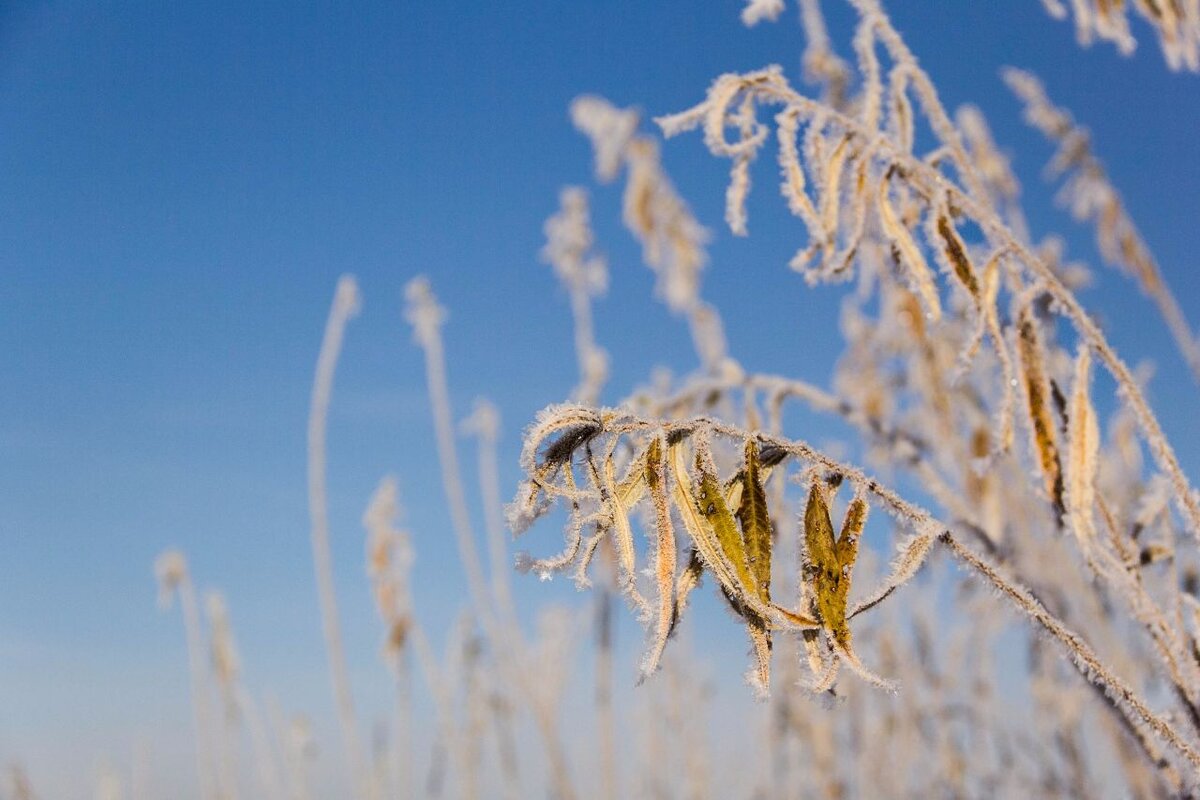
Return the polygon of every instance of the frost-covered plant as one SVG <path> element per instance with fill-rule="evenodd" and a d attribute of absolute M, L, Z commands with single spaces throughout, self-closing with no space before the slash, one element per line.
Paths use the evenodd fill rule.
<path fill-rule="evenodd" d="M 856 655 L 849 621 L 886 601 L 942 550 L 1030 621 L 1029 652 L 1038 654 L 1027 685 L 1032 700 L 1073 726 L 1090 691 L 1115 727 L 1112 736 L 1131 793 L 1185 792 L 1200 774 L 1200 673 L 1192 564 L 1200 531 L 1200 502 L 1136 379 L 1077 297 L 1087 273 L 1061 261 L 1061 245 L 1031 240 L 1014 179 L 977 108 L 951 114 L 876 0 L 850 0 L 858 14 L 855 74 L 832 52 L 816 2 L 801 4 L 809 40 L 804 77 L 819 88 L 815 97 L 795 89 L 779 67 L 717 77 L 700 105 L 655 120 L 668 137 L 699 128 L 711 153 L 731 162 L 724 219 L 733 235 L 749 235 L 746 201 L 754 162 L 766 150 L 775 150 L 783 198 L 807 235 L 790 265 L 810 283 L 856 282 L 843 307 L 844 353 L 831 390 L 784 376 L 746 373 L 724 343 L 716 308 L 700 301 L 703 233 L 665 176 L 652 139 L 637 133 L 632 114 L 591 96 L 575 101 L 571 117 L 595 144 L 597 178 L 611 182 L 626 168 L 625 219 L 659 278 L 660 294 L 676 312 L 705 313 L 707 336 L 692 335 L 704 370 L 674 386 L 662 379 L 613 408 L 550 406 L 526 432 L 522 464 L 527 479 L 510 508 L 510 524 L 518 534 L 556 505 L 567 511 L 566 549 L 548 558 L 525 557 L 521 565 L 545 577 L 566 570 L 585 586 L 591 561 L 606 543 L 615 552 L 619 587 L 649 632 L 641 677 L 655 671 L 698 583 L 708 574 L 748 631 L 754 655 L 749 682 L 766 693 L 776 638 L 792 633 L 809 671 L 808 691 L 834 692 L 841 662 L 875 686 L 894 688 Z M 1103 257 L 1129 271 L 1156 303 L 1190 364 L 1196 341 L 1139 233 L 1071 119 L 1050 105 L 1033 77 L 1011 71 L 1006 77 L 1026 102 L 1030 121 L 1061 144 L 1057 167 L 1069 176 L 1064 196 L 1078 216 L 1096 222 Z M 782 405 L 793 399 L 852 423 L 873 465 L 899 475 L 941 510 L 935 517 L 860 469 L 783 435 Z M 859 540 L 872 504 L 889 512 L 902 536 L 889 574 L 862 598 L 851 593 Z M 1096 747 L 1063 734 L 1061 751 L 1031 758 L 1030 770 L 1062 770 L 1064 783 L 1085 787 Z M 1092 398 L 1093 364 L 1106 372 L 1118 400 L 1107 443 Z M 1083 682 L 1047 665 L 1039 635 L 1054 639 Z M 751 25 L 779 16 L 782 4 L 749 2 L 742 19 Z M 1090 24 L 1123 25 L 1121 5 L 1099 4 Z M 851 486 L 842 525 L 835 529 L 832 494 L 842 483 Z M 999 781 L 1005 753 L 995 730 L 993 762 L 976 768 Z M 1187 37 L 1163 34 L 1168 56 L 1186 63 Z M 788 471 L 808 494 L 804 502 L 788 502 Z M 648 570 L 641 570 L 637 528 L 644 529 Z M 774 554 L 790 549 L 799 555 L 792 568 Z M 957 610 L 947 609 L 936 627 L 950 629 Z M 779 602 L 781 582 L 799 602 Z M 1181 21 L 1193 12 L 1173 5 Z"/>

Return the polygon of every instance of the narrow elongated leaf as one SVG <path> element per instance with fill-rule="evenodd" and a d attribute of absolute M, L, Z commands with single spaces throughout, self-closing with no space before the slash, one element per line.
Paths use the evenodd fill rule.
<path fill-rule="evenodd" d="M 593 474 L 593 480 L 603 489 L 602 496 L 606 503 L 612 520 L 622 590 L 642 615 L 646 616 L 650 614 L 649 604 L 636 588 L 636 555 L 632 531 L 628 517 L 628 509 L 622 502 L 618 492 L 614 475 L 614 467 L 611 456 L 605 459 L 602 471 L 596 468 L 593 459 L 589 456 L 588 462 Z"/>
<path fill-rule="evenodd" d="M 642 678 L 656 671 L 674 622 L 676 606 L 675 594 L 676 543 L 666 490 L 666 476 L 661 439 L 655 438 L 648 447 L 644 464 L 645 483 L 649 490 L 655 511 L 656 546 L 654 560 L 654 574 L 658 595 L 658 610 L 652 643 L 643 665 Z"/>
<path fill-rule="evenodd" d="M 814 479 L 811 486 L 804 519 L 810 578 L 816 605 L 822 625 L 835 641 L 841 644 L 849 641 L 849 630 L 846 620 L 846 595 L 841 589 L 843 572 L 825 493 L 818 480 Z"/>
<path fill-rule="evenodd" d="M 844 567 L 852 567 L 856 559 L 859 539 L 865 526 L 868 510 L 866 502 L 860 497 L 855 497 L 848 507 L 836 548 L 838 561 Z"/>
<path fill-rule="evenodd" d="M 737 596 L 741 593 L 736 572 L 725 556 L 714 532 L 701 515 L 696 501 L 693 485 L 685 463 L 682 440 L 668 444 L 668 461 L 672 475 L 672 494 L 677 508 L 696 549 L 727 595 Z"/>
<path fill-rule="evenodd" d="M 742 531 L 749 571 L 755 583 L 759 598 L 765 603 L 770 603 L 772 532 L 762 481 L 758 447 L 754 439 L 748 439 L 745 446 L 745 463 L 740 473 L 742 489 L 737 515 Z M 748 618 L 749 634 L 756 654 L 757 674 L 753 681 L 762 694 L 769 690 L 771 641 L 770 633 L 759 618 Z"/>
<path fill-rule="evenodd" d="M 672 623 L 672 630 L 685 610 L 690 593 L 699 585 L 704 569 L 704 563 L 698 551 L 693 547 L 690 552 L 688 562 L 684 569 L 680 574 L 676 583 L 675 594 L 675 611 Z"/>
<path fill-rule="evenodd" d="M 831 247 L 836 238 L 838 223 L 838 211 L 840 207 L 841 182 L 848 153 L 850 137 L 845 135 L 838 143 L 831 154 L 825 168 L 825 179 L 820 201 L 822 220 L 828 245 Z"/>
<path fill-rule="evenodd" d="M 760 597 L 765 603 L 770 601 L 772 542 L 772 531 L 765 494 L 762 484 L 758 447 L 754 440 L 747 440 L 745 447 L 745 463 L 741 475 L 743 488 L 737 513 L 737 518 L 741 525 L 748 564 Z"/>
<path fill-rule="evenodd" d="M 717 476 L 706 469 L 705 465 L 698 459 L 696 466 L 699 479 L 695 499 L 696 505 L 703 519 L 711 526 L 715 533 L 724 556 L 733 567 L 742 586 L 758 596 L 757 582 L 750 571 L 745 544 L 734 517 L 729 510 Z"/>
<path fill-rule="evenodd" d="M 941 215 L 937 220 L 937 229 L 945 245 L 945 254 L 953 269 L 955 275 L 971 295 L 978 301 L 980 294 L 980 287 L 974 270 L 967 255 L 965 246 L 947 217 Z"/>
<path fill-rule="evenodd" d="M 1018 353 L 1024 385 L 1034 449 L 1043 475 L 1046 492 L 1059 516 L 1063 511 L 1063 493 L 1064 487 L 1057 438 L 1057 431 L 1052 410 L 1051 390 L 1044 359 L 1044 347 L 1032 313 L 1027 306 L 1020 311 L 1017 325 Z"/>
<path fill-rule="evenodd" d="M 755 656 L 754 670 L 749 674 L 749 681 L 760 697 L 764 697 L 769 693 L 770 679 L 770 659 L 772 647 L 770 633 L 764 620 L 756 615 L 747 615 L 746 620 L 748 634 L 751 640 Z"/>
<path fill-rule="evenodd" d="M 897 259 L 906 271 L 913 290 L 919 297 L 922 305 L 932 322 L 940 321 L 942 311 L 936 283 L 933 273 L 908 229 L 901 223 L 891 205 L 888 189 L 891 169 L 880 182 L 878 194 L 878 208 L 881 223 L 885 233 L 891 241 Z"/>
<path fill-rule="evenodd" d="M 1091 358 L 1089 349 L 1082 347 L 1076 360 L 1074 382 L 1068 418 L 1068 456 L 1065 466 L 1065 506 L 1070 515 L 1076 535 L 1089 539 L 1095 536 L 1094 510 L 1095 502 L 1095 483 L 1098 466 L 1099 436 L 1098 420 L 1090 399 L 1089 389 Z"/>
<path fill-rule="evenodd" d="M 805 514 L 805 531 L 808 548 L 808 571 L 815 601 L 822 625 L 838 658 L 845 663 L 862 679 L 881 688 L 892 690 L 893 685 L 865 667 L 853 651 L 847 613 L 847 601 L 854 562 L 857 556 L 858 540 L 865 524 L 867 509 L 865 501 L 857 495 L 851 502 L 838 539 L 834 540 L 832 522 L 825 492 L 818 479 L 813 479 Z"/>
<path fill-rule="evenodd" d="M 631 508 L 639 502 L 647 487 L 646 478 L 646 462 L 648 451 L 643 451 L 632 462 L 625 477 L 617 485 L 617 495 L 625 508 Z"/>
<path fill-rule="evenodd" d="M 857 556 L 859 540 L 866 522 L 868 506 L 861 497 L 854 497 L 849 505 L 835 549 L 838 562 L 841 567 L 841 575 L 838 586 L 839 600 L 842 615 L 845 614 L 853 569 Z"/>

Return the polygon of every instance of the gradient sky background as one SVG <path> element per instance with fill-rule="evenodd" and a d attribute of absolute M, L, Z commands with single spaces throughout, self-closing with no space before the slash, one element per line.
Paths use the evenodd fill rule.
<path fill-rule="evenodd" d="M 308 541 L 303 438 L 312 368 L 336 277 L 355 272 L 365 293 L 364 312 L 349 330 L 330 422 L 330 492 L 337 579 L 354 679 L 368 720 L 388 713 L 388 680 L 378 658 L 379 632 L 363 576 L 361 510 L 380 475 L 397 473 L 418 549 L 416 601 L 431 629 L 445 628 L 462 607 L 464 588 L 441 502 L 419 354 L 401 317 L 401 286 L 425 272 L 452 315 L 445 330 L 455 411 L 465 417 L 477 395 L 490 396 L 504 411 L 505 492 L 514 486 L 520 429 L 542 405 L 564 398 L 575 378 L 565 297 L 536 256 L 562 184 L 592 184 L 589 147 L 565 118 L 570 98 L 591 91 L 657 115 L 691 106 L 717 74 L 780 62 L 795 80 L 802 43 L 794 7 L 775 25 L 741 28 L 737 2 L 549 2 L 5 3 L 0 7 L 0 747 L 0 763 L 21 759 L 47 797 L 82 796 L 101 757 L 125 769 L 136 742 L 148 742 L 163 786 L 173 769 L 190 779 L 190 714 L 179 614 L 158 612 L 151 563 L 169 545 L 185 550 L 199 585 L 226 591 L 251 689 L 275 693 L 285 709 L 311 714 L 323 741 L 322 768 L 338 764 Z M 1004 63 L 1031 68 L 1083 123 L 1194 323 L 1200 316 L 1200 76 L 1170 74 L 1145 27 L 1135 56 L 1123 60 L 1107 44 L 1080 51 L 1070 25 L 1049 20 L 1036 0 L 894 2 L 892 16 L 952 107 L 969 99 L 985 109 L 1001 147 L 1014 154 L 1035 235 L 1064 232 L 1071 256 L 1096 265 L 1097 285 L 1084 296 L 1129 361 L 1154 360 L 1153 401 L 1190 474 L 1200 475 L 1195 390 L 1150 304 L 1096 260 L 1090 237 L 1056 209 L 1039 176 L 1050 147 L 1024 126 L 996 71 Z M 809 289 L 783 266 L 804 235 L 777 195 L 773 159 L 757 164 L 748 240 L 734 240 L 721 226 L 725 168 L 692 135 L 665 145 L 666 168 L 715 238 L 705 293 L 723 309 L 733 350 L 748 365 L 827 383 L 837 347 L 838 288 Z M 619 188 L 592 188 L 596 230 L 613 272 L 597 333 L 616 365 L 606 400 L 616 400 L 662 363 L 682 374 L 694 365 L 685 328 L 651 299 L 652 279 L 619 222 Z M 742 635 L 725 619 L 698 647 L 712 663 L 721 696 L 745 697 Z M 582 604 L 565 583 L 517 579 L 518 600 L 530 611 L 555 599 Z M 837 50 L 846 55 L 850 16 L 840 2 L 825 3 Z M 619 678 L 632 684 L 638 638 L 624 614 L 625 650 Z M 555 550 L 560 532 L 547 524 L 530 533 L 532 549 Z M 820 444 L 834 432 L 818 427 L 796 432 Z"/>

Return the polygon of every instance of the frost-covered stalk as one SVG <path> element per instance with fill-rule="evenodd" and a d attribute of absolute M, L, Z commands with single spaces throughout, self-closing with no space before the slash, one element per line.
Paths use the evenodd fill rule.
<path fill-rule="evenodd" d="M 274 800 L 283 800 L 283 789 L 275 754 L 271 746 L 266 724 L 260 707 L 248 690 L 243 686 L 239 686 L 237 698 L 238 705 L 247 728 L 254 754 L 254 769 L 262 797 Z"/>
<path fill-rule="evenodd" d="M 471 415 L 463 422 L 462 429 L 477 438 L 477 475 L 482 497 L 491 571 L 491 591 L 496 603 L 497 622 L 506 629 L 506 636 L 523 651 L 528 647 L 523 640 L 511 589 L 512 560 L 505 542 L 504 511 L 501 495 L 497 451 L 500 426 L 499 411 L 488 399 L 479 398 Z M 519 796 L 519 751 L 513 740 L 511 710 L 507 697 L 511 688 L 498 681 L 492 692 L 490 702 L 505 793 L 511 797 Z"/>
<path fill-rule="evenodd" d="M 412 653 L 433 700 L 440 740 L 448 753 L 455 774 L 461 780 L 465 779 L 469 758 L 465 751 L 463 734 L 455 718 L 453 690 L 456 683 L 440 664 L 415 611 L 410 589 L 410 574 L 416 559 L 408 532 L 395 527 L 400 511 L 396 480 L 390 476 L 383 479 L 373 495 L 363 518 L 367 533 L 368 573 L 371 579 L 376 606 L 387 628 L 383 651 L 385 660 L 393 674 L 397 684 L 396 752 L 395 759 L 399 785 L 397 791 L 405 795 L 411 792 L 412 776 L 407 734 L 411 725 L 412 708 L 408 690 L 409 677 L 408 656 Z"/>
<path fill-rule="evenodd" d="M 614 603 L 613 593 L 606 588 L 598 592 L 595 601 L 595 696 L 597 735 L 597 751 L 599 759 L 600 795 L 601 800 L 616 800 L 619 794 L 616 747 L 616 723 L 613 699 L 613 616 L 612 611 Z"/>
<path fill-rule="evenodd" d="M 472 606 L 500 659 L 511 657 L 508 651 L 511 640 L 503 635 L 494 611 L 474 537 L 459 465 L 447 381 L 444 352 L 440 329 L 445 319 L 445 311 L 438 303 L 427 280 L 421 276 L 409 282 L 405 290 L 407 302 L 406 317 L 425 356 L 426 382 L 433 419 L 443 487 L 450 513 L 460 560 L 466 574 Z M 453 740 L 444 742 L 453 751 L 461 748 L 460 736 L 455 734 Z M 460 764 L 467 759 L 463 753 Z"/>
<path fill-rule="evenodd" d="M 846 99 L 846 91 L 852 77 L 850 70 L 844 61 L 833 52 L 818 0 L 800 0 L 801 18 L 806 44 L 802 62 L 805 80 L 824 87 L 824 99 L 836 108 L 842 108 Z"/>
<path fill-rule="evenodd" d="M 560 194 L 560 210 L 546 221 L 544 229 L 548 241 L 542 251 L 542 258 L 553 267 L 556 275 L 570 295 L 576 356 L 580 380 L 571 396 L 588 405 L 598 400 L 608 375 L 607 353 L 596 344 L 591 299 L 602 294 L 607 286 L 607 266 L 602 258 L 591 253 L 594 243 L 586 191 L 577 187 L 566 187 Z M 612 594 L 605 589 L 598 594 L 594 617 L 595 639 L 595 695 L 600 798 L 613 800 L 617 795 L 616 732 L 613 703 L 612 624 Z M 609 115 L 603 125 L 627 129 L 631 116 Z M 625 143 L 620 133 L 612 144 L 615 148 L 612 157 L 617 159 Z M 497 485 L 497 497 L 487 504 L 489 508 L 500 508 Z M 486 487 L 492 482 L 484 478 L 481 465 L 481 483 Z"/>
<path fill-rule="evenodd" d="M 334 377 L 347 323 L 358 313 L 361 301 L 357 284 L 353 276 L 345 275 L 339 279 L 318 356 L 313 386 L 308 427 L 308 489 L 311 524 L 311 539 L 325 641 L 335 702 L 340 725 L 346 763 L 355 796 L 361 799 L 372 796 L 366 758 L 362 749 L 342 642 L 329 540 L 329 528 L 326 489 L 326 441 L 327 421 Z"/>
<path fill-rule="evenodd" d="M 380 481 L 361 519 L 366 530 L 367 574 L 371 582 L 376 608 L 386 628 L 383 650 L 384 660 L 392 674 L 396 690 L 391 771 L 394 778 L 392 792 L 394 797 L 407 798 L 411 792 L 413 782 L 410 735 L 412 712 L 411 682 L 409 652 L 414 630 L 419 624 L 413 612 L 413 603 L 409 587 L 409 577 L 415 558 L 408 534 L 394 525 L 400 514 L 397 480 L 390 475 Z"/>
<path fill-rule="evenodd" d="M 1184 557 L 1165 498 L 1172 499 L 1196 541 L 1199 505 L 1139 386 L 1074 295 L 1087 275 L 1051 241 L 1033 246 L 1018 202 L 1019 188 L 977 109 L 963 109 L 953 118 L 876 0 L 850 0 L 860 16 L 854 42 L 862 88 L 852 102 L 841 102 L 849 70 L 837 71 L 816 1 L 800 7 L 809 42 L 804 77 L 824 86 L 820 102 L 791 91 L 778 68 L 717 79 L 703 105 L 661 121 L 667 134 L 698 126 L 712 152 L 732 160 L 725 218 L 734 234 L 745 234 L 749 164 L 776 133 L 783 195 L 810 235 L 792 265 L 812 281 L 859 281 L 843 308 L 843 329 L 849 345 L 831 392 L 770 376 L 744 375 L 730 357 L 675 389 L 664 379 L 625 402 L 644 417 L 679 421 L 699 413 L 744 420 L 744 432 L 762 428 L 758 402 L 765 401 L 772 432 L 781 431 L 780 404 L 791 396 L 848 420 L 861 435 L 870 461 L 908 472 L 942 508 L 959 544 L 971 539 L 986 551 L 984 578 L 1031 591 L 1001 592 L 1066 647 L 1109 713 L 1142 749 L 1146 763 L 1127 768 L 1131 791 L 1152 768 L 1167 792 L 1180 785 L 1169 754 L 1194 735 L 1194 629 L 1179 611 L 1200 580 L 1177 568 Z M 848 622 L 888 598 L 936 550 L 937 530 L 914 530 L 884 585 L 863 600 L 846 596 L 864 513 L 847 513 L 840 534 L 833 528 L 837 473 L 826 464 L 800 476 L 810 495 L 801 536 L 776 525 L 777 540 L 805 544 L 799 608 L 784 608 L 765 591 L 770 573 L 755 574 L 757 526 L 746 506 L 755 469 L 767 472 L 771 437 L 759 438 L 762 462 L 719 476 L 735 454 L 708 441 L 711 433 L 661 429 L 631 433 L 618 448 L 582 410 L 565 411 L 557 447 L 534 426 L 523 458 L 530 480 L 518 496 L 513 521 L 525 526 L 542 503 L 559 501 L 570 516 L 564 552 L 529 564 L 543 576 L 567 568 L 583 583 L 589 561 L 609 532 L 620 553 L 622 576 L 638 574 L 630 514 L 640 503 L 646 535 L 662 533 L 660 499 L 647 485 L 650 439 L 673 434 L 669 500 L 699 554 L 677 579 L 680 611 L 701 570 L 710 570 L 749 628 L 794 629 L 807 641 L 815 688 L 835 688 L 839 663 L 878 684 L 851 650 Z M 664 187 L 655 144 L 636 134 L 637 116 L 587 96 L 572 104 L 572 119 L 594 142 L 597 177 L 605 183 L 627 168 L 624 217 L 659 277 L 658 291 L 675 311 L 694 312 L 699 263 L 678 199 Z M 1023 792 L 1045 780 L 1083 787 L 1087 739 L 1065 733 L 1043 759 L 1027 730 L 981 732 L 1002 764 L 1018 749 L 1035 771 L 979 773 L 979 785 L 966 770 L 961 725 L 980 727 L 978 714 L 944 705 L 935 728 L 918 695 L 905 694 L 891 725 L 921 726 L 933 769 L 912 784 L 952 793 L 976 793 L 984 785 Z M 1067 400 L 1070 357 L 1057 341 L 1059 320 L 1067 320 L 1082 345 L 1116 380 L 1125 420 L 1135 420 L 1162 476 L 1145 476 L 1133 435 L 1104 449 L 1084 379 Z M 908 657 L 932 664 L 937 661 L 898 638 L 895 674 L 925 686 L 934 705 L 964 688 L 912 672 Z M 1126 691 L 1152 688 L 1165 673 L 1183 714 L 1158 715 Z M 1074 549 L 1096 576 L 1050 573 L 1046 565 L 1068 563 Z M 847 725 L 852 743 L 879 741 L 855 711 Z M 747 23 L 773 18 L 777 4 L 751 3 Z M 787 519 L 778 479 L 767 503 L 776 519 Z M 1063 683 L 1055 671 L 1053 688 L 1074 702 L 1088 690 Z M 852 774 L 823 784 L 862 792 L 863 782 Z M 643 612 L 651 607 L 627 576 L 624 587 Z M 754 114 L 762 106 L 782 106 L 772 125 Z M 1131 258 L 1130 238 L 1114 234 L 1120 257 Z M 1136 649 L 1125 638 L 1145 633 L 1153 649 Z M 1107 470 L 1111 450 L 1132 466 Z M 1040 480 L 1026 482 L 1030 457 Z M 1028 440 L 1015 437 L 1017 424 L 1027 427 Z M 872 786 L 893 788 L 881 773 Z M 1113 225 L 1111 203 L 1099 212 Z"/>
<path fill-rule="evenodd" d="M 518 746 L 515 738 L 513 712 L 506 693 L 501 687 L 493 685 L 489 700 L 492 721 L 496 736 L 497 751 L 503 785 L 503 795 L 506 800 L 519 800 L 523 797 L 518 760 Z"/>
<path fill-rule="evenodd" d="M 224 596 L 217 591 L 206 592 L 205 602 L 211 634 L 210 645 L 212 667 L 219 693 L 224 702 L 224 741 L 220 747 L 218 777 L 222 785 L 222 797 L 235 797 L 237 793 L 237 776 L 236 745 L 238 737 L 238 721 L 245 724 L 252 748 L 254 772 L 258 783 L 258 798 L 281 800 L 281 788 L 274 758 L 262 717 L 255 702 L 240 680 L 241 664 Z"/>
<path fill-rule="evenodd" d="M 478 398 L 471 416 L 462 423 L 463 431 L 474 435 L 477 440 L 477 474 L 482 497 L 491 571 L 491 588 L 497 607 L 497 615 L 504 624 L 515 631 L 517 626 L 516 611 L 511 589 L 512 560 L 506 547 L 503 517 L 503 501 L 501 496 L 497 452 L 500 427 L 499 411 L 493 403 L 484 398 Z"/>
<path fill-rule="evenodd" d="M 395 526 L 401 512 L 396 480 L 389 476 L 383 479 L 373 494 L 362 519 L 367 532 L 367 570 L 377 611 L 385 624 L 384 658 L 397 680 L 407 680 L 407 657 L 411 650 L 432 697 L 439 738 L 448 754 L 454 776 L 467 796 L 477 796 L 478 757 L 471 752 L 472 738 L 479 735 L 480 702 L 476 696 L 474 706 L 467 709 L 475 726 L 457 723 L 453 690 L 461 684 L 469 690 L 479 652 L 465 653 L 479 643 L 467 634 L 463 623 L 455 628 L 455 635 L 448 645 L 447 668 L 439 664 L 424 629 L 415 613 L 410 587 L 410 575 L 415 559 L 409 534 Z M 398 792 L 407 794 L 411 784 L 407 738 L 397 736 L 396 748 L 405 747 L 396 753 Z M 396 731 L 409 729 L 411 717 L 411 706 L 398 688 Z"/>
<path fill-rule="evenodd" d="M 434 427 L 443 487 L 455 535 L 460 560 L 466 574 L 472 604 L 487 628 L 493 630 L 491 607 L 483 570 L 477 551 L 459 466 L 446 372 L 445 359 L 440 329 L 445 320 L 446 312 L 437 302 L 427 278 L 419 277 L 409 282 L 405 290 L 407 302 L 406 318 L 413 327 L 414 336 L 425 355 L 426 381 Z"/>
<path fill-rule="evenodd" d="M 172 550 L 163 553 L 156 559 L 154 567 L 159 587 L 159 602 L 162 607 L 168 607 L 174 594 L 178 594 L 184 623 L 187 646 L 192 699 L 196 765 L 201 800 L 213 797 L 211 779 L 214 774 L 211 751 L 211 721 L 204 657 L 202 626 L 194 587 L 182 552 Z"/>
<path fill-rule="evenodd" d="M 237 780 L 236 745 L 238 737 L 238 674 L 240 670 L 240 659 L 234 643 L 224 596 L 217 592 L 209 591 L 204 595 L 210 633 L 210 662 L 218 692 L 223 701 L 224 711 L 217 749 L 217 771 L 218 793 L 225 800 L 237 800 Z"/>
<path fill-rule="evenodd" d="M 481 782 L 483 740 L 487 723 L 487 709 L 481 672 L 482 652 L 482 642 L 468 615 L 460 623 L 461 632 L 455 637 L 458 667 L 452 673 L 458 676 L 456 683 L 462 686 L 464 719 L 460 731 L 462 754 L 459 776 L 464 800 L 474 800 L 480 796 Z"/>
<path fill-rule="evenodd" d="M 578 187 L 566 187 L 560 194 L 560 210 L 545 222 L 546 244 L 542 251 L 542 259 L 550 264 L 569 295 L 574 323 L 575 352 L 580 374 L 579 382 L 572 395 L 577 402 L 588 404 L 596 403 L 608 375 L 608 357 L 606 352 L 596 344 L 592 311 L 592 299 L 603 294 L 607 287 L 607 269 L 604 259 L 591 252 L 594 242 L 589 220 L 589 206 L 586 192 Z"/>
<path fill-rule="evenodd" d="M 311 796 L 308 763 L 311 759 L 315 749 L 310 722 L 304 716 L 296 716 L 286 721 L 276 701 L 269 699 L 268 704 L 271 726 L 285 766 L 285 780 L 288 800 L 308 800 Z"/>
<path fill-rule="evenodd" d="M 672 312 L 686 317 L 695 350 L 704 369 L 711 374 L 720 374 L 726 367 L 727 348 L 720 316 L 713 306 L 703 301 L 700 295 L 700 276 L 707 260 L 705 246 L 709 238 L 709 232 L 698 223 L 662 168 L 657 141 L 647 136 L 636 135 L 638 113 L 628 109 L 618 109 L 606 100 L 595 96 L 581 96 L 571 103 L 571 115 L 574 126 L 590 138 L 595 152 L 595 173 L 600 182 L 612 182 L 623 167 L 627 173 L 622 212 L 624 223 L 642 245 L 643 260 L 657 276 L 656 293 Z"/>
<path fill-rule="evenodd" d="M 413 741 L 412 730 L 413 686 L 411 666 L 406 652 L 394 668 L 395 697 L 393 715 L 392 753 L 390 767 L 392 777 L 391 796 L 398 800 L 408 800 L 412 795 L 413 761 L 412 757 Z"/>
<path fill-rule="evenodd" d="M 463 743 L 463 736 L 454 718 L 454 702 L 452 688 L 454 684 L 452 677 L 445 674 L 422 627 L 418 625 L 411 630 L 413 653 L 432 696 L 438 728 L 438 741 L 448 755 L 454 772 L 461 781 L 468 772 L 467 756 Z"/>
<path fill-rule="evenodd" d="M 427 278 L 419 277 L 409 282 L 405 290 L 407 301 L 406 317 L 413 327 L 415 337 L 425 354 L 427 387 L 433 416 L 444 490 L 451 515 L 460 557 L 466 574 L 473 605 L 501 668 L 527 700 L 543 742 L 550 768 L 553 791 L 560 800 L 571 800 L 575 795 L 557 727 L 557 705 L 547 701 L 547 694 L 535 686 L 519 656 L 525 649 L 515 629 L 504 630 L 499 624 L 493 611 L 472 529 L 456 451 L 443 348 L 440 328 L 445 319 L 445 310 L 438 304 Z"/>

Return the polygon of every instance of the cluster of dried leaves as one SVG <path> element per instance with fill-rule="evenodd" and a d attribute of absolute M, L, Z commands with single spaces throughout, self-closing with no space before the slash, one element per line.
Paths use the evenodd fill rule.
<path fill-rule="evenodd" d="M 830 513 L 831 496 L 845 476 L 834 471 L 811 480 L 804 522 L 804 572 L 811 607 L 789 610 L 771 599 L 771 583 L 775 528 L 769 513 L 764 483 L 790 455 L 787 449 L 748 435 L 741 444 L 742 457 L 734 474 L 721 478 L 712 449 L 712 427 L 702 423 L 647 430 L 647 422 L 573 405 L 548 411 L 527 437 L 525 461 L 531 478 L 511 510 L 514 526 L 531 524 L 552 498 L 570 505 L 568 548 L 557 557 L 526 561 L 523 566 L 544 576 L 571 566 L 580 585 L 588 585 L 588 570 L 601 543 L 607 539 L 617 554 L 621 588 L 654 632 L 642 669 L 643 678 L 657 670 L 665 645 L 703 574 L 710 573 L 733 610 L 745 623 L 757 659 L 750 679 L 764 696 L 769 688 L 772 631 L 823 631 L 832 660 L 820 679 L 825 688 L 832 683 L 840 660 L 875 684 L 888 685 L 865 669 L 853 652 L 848 620 L 875 602 L 846 611 L 852 574 L 868 508 L 858 488 L 836 537 Z M 644 503 L 653 522 L 653 568 L 656 596 L 653 605 L 638 589 L 635 545 L 630 513 Z M 678 571 L 675 517 L 681 520 L 688 555 L 683 569 Z M 621 445 L 632 446 L 629 462 L 618 471 L 616 461 Z"/>

